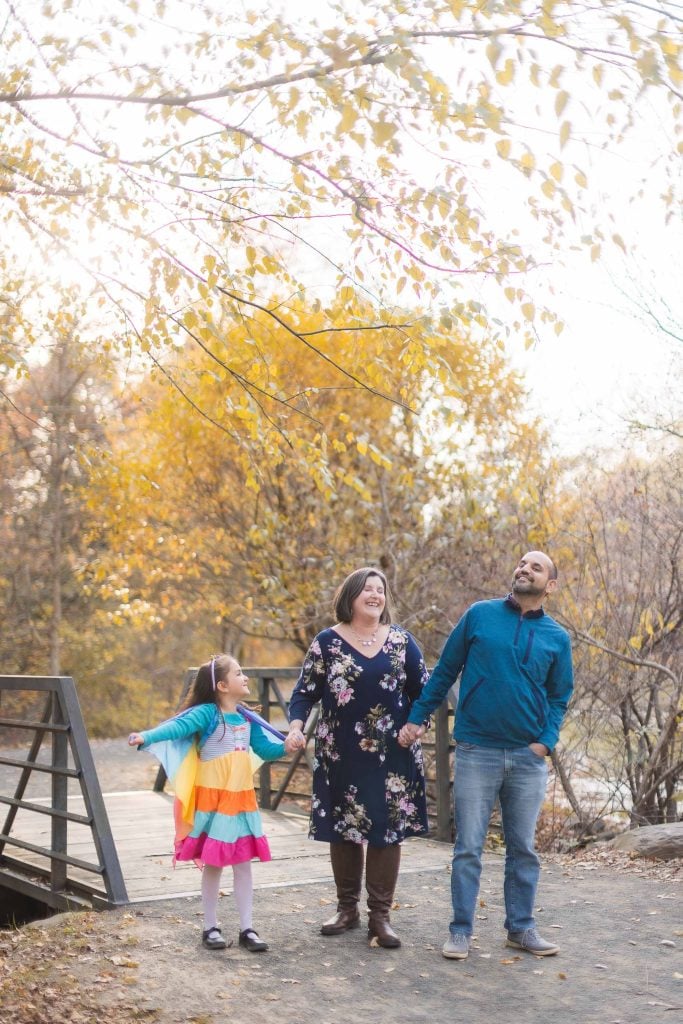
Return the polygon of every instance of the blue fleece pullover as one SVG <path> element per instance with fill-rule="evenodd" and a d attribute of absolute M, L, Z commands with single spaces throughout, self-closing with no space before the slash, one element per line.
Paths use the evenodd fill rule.
<path fill-rule="evenodd" d="M 477 602 L 466 611 L 447 640 L 437 664 L 408 717 L 409 722 L 420 724 L 440 705 L 462 670 L 454 733 L 455 740 L 486 747 L 511 748 L 535 742 L 544 744 L 550 751 L 554 748 L 573 688 L 573 677 L 570 640 L 566 631 L 541 609 L 523 614 L 513 597 Z"/>

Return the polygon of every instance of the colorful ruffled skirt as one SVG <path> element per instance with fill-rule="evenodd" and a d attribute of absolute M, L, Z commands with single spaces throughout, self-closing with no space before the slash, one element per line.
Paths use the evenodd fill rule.
<path fill-rule="evenodd" d="M 250 751 L 232 751 L 205 761 L 200 760 L 195 742 L 181 740 L 156 743 L 146 748 L 161 761 L 175 794 L 174 811 L 176 830 L 174 860 L 188 861 L 220 867 L 257 859 L 268 862 L 271 858 L 270 848 L 264 833 L 253 782 L 255 759 Z"/>

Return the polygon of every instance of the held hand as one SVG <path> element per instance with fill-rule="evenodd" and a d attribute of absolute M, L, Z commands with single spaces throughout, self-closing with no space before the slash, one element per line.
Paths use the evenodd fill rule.
<path fill-rule="evenodd" d="M 305 747 L 305 738 L 302 731 L 299 729 L 292 729 L 285 739 L 285 753 L 292 753 Z"/>
<path fill-rule="evenodd" d="M 409 747 L 424 734 L 425 730 L 424 726 L 419 725 L 412 723 L 406 723 L 399 732 L 398 739 L 399 744 L 404 747 Z"/>
<path fill-rule="evenodd" d="M 128 745 L 137 747 L 144 744 L 144 738 L 140 733 L 132 732 L 128 738 Z"/>
<path fill-rule="evenodd" d="M 543 758 L 549 755 L 550 751 L 545 745 L 540 743 L 535 742 L 528 745 L 530 750 L 539 757 Z"/>

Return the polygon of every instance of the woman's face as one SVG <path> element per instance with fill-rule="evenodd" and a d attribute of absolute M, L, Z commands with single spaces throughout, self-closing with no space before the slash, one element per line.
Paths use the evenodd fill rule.
<path fill-rule="evenodd" d="M 385 591 L 382 579 L 374 575 L 369 575 L 366 580 L 363 589 L 352 603 L 352 618 L 360 615 L 380 618 L 385 606 Z"/>

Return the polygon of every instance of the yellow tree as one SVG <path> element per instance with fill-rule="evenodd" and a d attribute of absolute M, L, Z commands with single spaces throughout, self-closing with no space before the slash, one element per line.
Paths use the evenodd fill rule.
<path fill-rule="evenodd" d="M 111 612 L 122 624 L 152 621 L 160 628 L 195 622 L 198 657 L 212 635 L 214 647 L 257 636 L 286 640 L 305 650 L 313 632 L 329 619 L 333 589 L 354 565 L 381 564 L 398 592 L 400 619 L 411 624 L 434 657 L 460 605 L 489 587 L 500 592 L 499 548 L 523 543 L 533 521 L 544 460 L 542 434 L 523 417 L 522 389 L 495 346 L 453 337 L 447 345 L 438 335 L 428 338 L 441 367 L 439 380 L 421 368 L 411 327 L 383 331 L 345 330 L 319 341 L 355 372 L 360 364 L 420 412 L 389 406 L 366 387 L 351 384 L 326 358 L 311 359 L 286 329 L 274 338 L 271 319 L 265 315 L 246 326 L 226 331 L 225 346 L 251 356 L 229 374 L 206 355 L 200 360 L 191 346 L 178 354 L 173 378 L 211 412 L 211 422 L 186 403 L 178 405 L 159 381 L 141 382 L 138 411 L 109 431 L 112 448 L 90 497 L 96 532 L 103 528 L 106 551 L 90 582 L 110 598 Z M 291 308 L 288 312 L 300 335 L 314 336 L 331 312 Z M 262 410 L 259 428 L 238 377 L 248 371 L 258 385 Z M 373 319 L 372 311 L 358 299 L 338 306 L 339 317 L 353 306 L 359 324 Z M 276 383 L 286 376 L 291 399 L 284 405 Z M 270 411 L 279 404 L 278 421 L 269 420 Z"/>
<path fill-rule="evenodd" d="M 384 308 L 388 325 L 405 317 L 402 308 L 414 301 L 430 314 L 418 341 L 424 366 L 437 372 L 429 340 L 482 327 L 487 338 L 532 340 L 555 320 L 544 306 L 544 263 L 556 261 L 565 247 L 583 247 L 596 259 L 604 243 L 628 246 L 627 232 L 590 184 L 589 147 L 618 148 L 655 106 L 664 210 L 677 208 L 678 168 L 682 81 L 680 27 L 675 5 L 603 0 L 596 3 L 456 0 L 321 0 L 310 17 L 294 18 L 295 5 L 273 5 L 141 0 L 130 3 L 6 3 L 0 88 L 3 301 L 9 314 L 1 352 L 5 360 L 20 358 L 34 338 L 30 319 L 21 323 L 12 304 L 20 264 L 29 251 L 56 292 L 67 284 L 93 291 L 121 344 L 156 361 L 170 376 L 174 344 L 218 345 L 217 356 L 231 370 L 243 361 L 233 348 L 221 346 L 225 324 L 248 323 L 261 312 L 311 352 L 323 336 L 302 336 L 281 297 L 296 295 L 321 304 L 321 332 L 339 327 L 333 295 L 361 288 Z M 491 289 L 500 288 L 507 313 L 486 313 Z M 258 400 L 258 382 L 246 373 L 241 385 Z"/>

